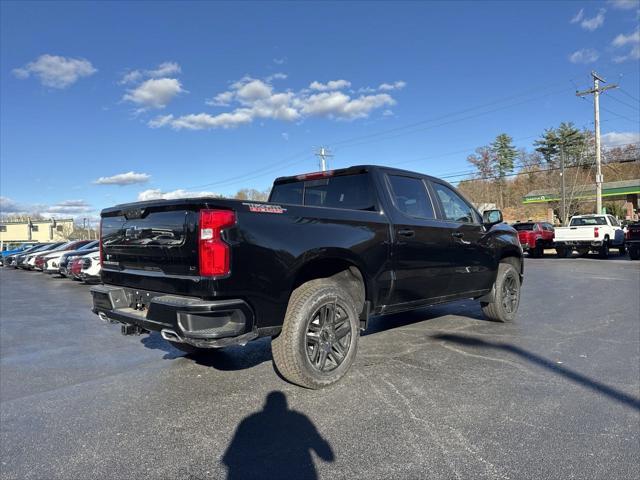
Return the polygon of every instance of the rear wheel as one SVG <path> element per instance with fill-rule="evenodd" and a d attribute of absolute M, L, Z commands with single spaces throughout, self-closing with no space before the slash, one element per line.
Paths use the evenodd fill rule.
<path fill-rule="evenodd" d="M 355 358 L 359 335 L 359 321 L 354 300 L 337 281 L 329 279 L 315 279 L 303 284 L 293 292 L 290 298 L 281 333 L 272 342 L 273 359 L 278 370 L 287 380 L 307 388 L 318 389 L 331 385 L 341 379 L 349 369 Z"/>
<path fill-rule="evenodd" d="M 578 249 L 578 254 L 579 256 L 584 257 L 588 255 L 590 251 L 589 249 Z"/>
<path fill-rule="evenodd" d="M 556 247 L 557 256 L 560 258 L 566 258 L 570 257 L 572 253 L 572 249 L 565 247 Z"/>
<path fill-rule="evenodd" d="M 640 259 L 640 247 L 629 247 L 628 252 L 629 250 L 629 256 L 631 260 L 636 260 Z"/>
<path fill-rule="evenodd" d="M 620 255 L 624 255 L 626 252 L 626 246 L 624 244 L 619 247 L 618 248 L 619 253 Z"/>
<path fill-rule="evenodd" d="M 482 302 L 481 305 L 484 315 L 491 320 L 501 322 L 510 322 L 515 319 L 519 305 L 520 299 L 520 277 L 516 268 L 510 263 L 500 263 L 494 289 L 495 295 L 494 301 L 490 303 Z"/>
<path fill-rule="evenodd" d="M 534 258 L 538 258 L 542 257 L 544 253 L 544 249 L 542 244 L 538 242 L 535 246 L 530 252 L 530 256 Z"/>

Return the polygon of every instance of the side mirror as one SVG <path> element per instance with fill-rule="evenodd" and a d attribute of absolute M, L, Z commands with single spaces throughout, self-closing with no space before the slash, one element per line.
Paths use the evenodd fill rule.
<path fill-rule="evenodd" d="M 492 225 L 503 222 L 503 218 L 501 210 L 487 210 L 483 212 L 483 221 L 485 224 Z"/>

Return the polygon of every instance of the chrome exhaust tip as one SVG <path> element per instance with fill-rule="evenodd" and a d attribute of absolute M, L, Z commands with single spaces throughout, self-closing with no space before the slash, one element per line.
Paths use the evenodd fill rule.
<path fill-rule="evenodd" d="M 164 329 L 160 331 L 162 338 L 168 341 L 180 343 L 184 343 L 184 341 L 175 331 L 167 329 Z"/>

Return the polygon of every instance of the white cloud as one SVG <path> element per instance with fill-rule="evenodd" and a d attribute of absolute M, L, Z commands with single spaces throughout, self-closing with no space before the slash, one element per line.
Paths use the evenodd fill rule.
<path fill-rule="evenodd" d="M 630 144 L 634 144 L 640 143 L 640 132 L 611 132 L 601 135 L 601 140 L 604 147 L 610 148 Z"/>
<path fill-rule="evenodd" d="M 174 191 L 163 192 L 159 189 L 149 189 L 143 191 L 138 194 L 138 201 L 143 201 L 160 199 L 164 199 L 168 200 L 186 198 L 209 197 L 220 197 L 220 195 L 214 192 L 204 191 L 189 191 L 182 189 L 172 190 Z"/>
<path fill-rule="evenodd" d="M 640 0 L 609 0 L 608 4 L 611 4 L 614 8 L 622 10 L 630 10 L 640 8 Z"/>
<path fill-rule="evenodd" d="M 44 86 L 54 88 L 63 89 L 73 84 L 81 78 L 90 76 L 98 71 L 88 60 L 80 58 L 71 58 L 46 54 L 38 57 L 35 61 L 31 62 L 20 68 L 13 69 L 13 73 L 17 78 L 24 79 L 33 75 L 37 77 Z"/>
<path fill-rule="evenodd" d="M 592 49 L 582 49 L 572 53 L 569 57 L 569 60 L 573 63 L 578 63 L 585 64 L 592 63 L 598 60 L 600 54 L 596 50 Z"/>
<path fill-rule="evenodd" d="M 616 63 L 621 63 L 630 60 L 639 60 L 640 58 L 640 45 L 637 45 L 633 47 L 632 48 L 628 55 L 617 56 L 612 59 Z"/>
<path fill-rule="evenodd" d="M 167 115 L 160 115 L 156 117 L 148 122 L 148 126 L 152 128 L 159 128 L 170 124 L 174 117 L 171 113 Z"/>
<path fill-rule="evenodd" d="M 312 116 L 324 116 L 332 118 L 352 119 L 366 117 L 371 110 L 387 105 L 394 105 L 395 101 L 387 94 L 369 95 L 363 95 L 354 100 L 350 97 L 342 92 L 325 92 L 309 96 L 301 101 L 301 113 Z"/>
<path fill-rule="evenodd" d="M 204 102 L 208 105 L 215 106 L 229 106 L 233 100 L 234 96 L 234 91 L 225 91 L 215 96 L 211 99 Z"/>
<path fill-rule="evenodd" d="M 182 73 L 181 66 L 176 62 L 171 62 L 167 61 L 160 64 L 154 69 L 142 70 L 137 69 L 126 72 L 118 83 L 122 85 L 137 83 L 146 78 L 157 78 L 173 76 Z"/>
<path fill-rule="evenodd" d="M 630 60 L 636 60 L 640 59 L 640 27 L 633 32 L 627 35 L 621 34 L 615 37 L 611 44 L 615 47 L 620 48 L 631 44 L 631 48 L 627 55 L 620 55 L 613 58 L 614 63 L 621 63 Z"/>
<path fill-rule="evenodd" d="M 624 46 L 628 44 L 636 44 L 640 43 L 640 29 L 637 30 L 627 35 L 623 34 L 617 35 L 612 42 L 613 47 L 620 47 Z"/>
<path fill-rule="evenodd" d="M 146 183 L 150 179 L 150 175 L 146 173 L 138 173 L 131 171 L 119 174 L 111 176 L 105 177 L 100 177 L 92 183 L 99 185 L 121 185 L 119 186 Z"/>
<path fill-rule="evenodd" d="M 2 215 L 21 214 L 29 214 L 33 215 L 38 214 L 48 217 L 54 217 L 58 218 L 65 217 L 72 217 L 80 215 L 86 216 L 89 212 L 93 212 L 94 208 L 84 200 L 66 200 L 53 205 L 37 204 L 26 204 L 15 201 L 7 197 L 0 197 L 0 212 Z"/>
<path fill-rule="evenodd" d="M 289 139 L 289 134 L 286 132 L 282 132 L 284 133 L 281 133 L 282 138 L 286 141 L 290 140 Z"/>
<path fill-rule="evenodd" d="M 581 21 L 584 17 L 584 9 L 580 9 L 577 13 L 570 21 L 571 24 L 577 23 Z"/>
<path fill-rule="evenodd" d="M 378 89 L 384 91 L 400 90 L 402 89 L 406 86 L 406 82 L 402 81 L 397 81 L 391 84 L 387 83 L 383 83 L 379 85 Z"/>
<path fill-rule="evenodd" d="M 48 207 L 43 213 L 46 214 L 77 215 L 94 211 L 93 207 L 83 200 L 67 200 L 54 205 Z"/>
<path fill-rule="evenodd" d="M 315 81 L 311 83 L 309 88 L 295 92 L 290 90 L 277 91 L 270 80 L 287 78 L 284 74 L 275 74 L 262 80 L 247 76 L 231 84 L 229 90 L 218 94 L 205 102 L 209 105 L 216 106 L 233 107 L 230 111 L 217 114 L 212 114 L 204 112 L 179 116 L 167 115 L 159 116 L 148 122 L 148 126 L 154 128 L 169 126 L 174 129 L 201 130 L 205 129 L 232 128 L 251 123 L 257 119 L 271 119 L 291 122 L 314 116 L 336 119 L 349 120 L 366 117 L 375 109 L 395 105 L 395 101 L 389 93 L 367 94 L 354 97 L 338 89 L 345 89 L 351 86 L 351 82 L 344 80 L 333 80 L 325 84 Z M 406 82 L 398 81 L 394 83 L 384 84 L 389 91 L 404 88 Z"/>
<path fill-rule="evenodd" d="M 287 61 L 287 57 L 283 57 L 281 58 L 275 58 L 274 57 L 273 62 L 278 65 L 282 65 L 286 63 Z"/>
<path fill-rule="evenodd" d="M 179 74 L 182 72 L 181 68 L 179 64 L 175 62 L 162 62 L 156 69 L 146 71 L 147 75 L 153 78 L 167 77 Z"/>
<path fill-rule="evenodd" d="M 236 96 L 241 103 L 250 103 L 253 101 L 267 98 L 272 95 L 272 87 L 266 83 L 260 80 L 251 80 L 242 84 L 237 84 L 237 89 L 235 93 Z"/>
<path fill-rule="evenodd" d="M 176 96 L 181 93 L 185 92 L 179 80 L 171 78 L 162 78 L 158 79 L 151 79 L 147 80 L 137 87 L 133 89 L 128 90 L 127 93 L 123 96 L 123 100 L 132 102 L 144 109 L 152 108 L 159 109 L 165 108 L 168 103 Z"/>
<path fill-rule="evenodd" d="M 341 79 L 339 80 L 334 80 L 330 81 L 325 84 L 317 81 L 312 82 L 309 86 L 310 89 L 320 91 L 339 90 L 345 88 L 351 87 L 351 82 Z"/>
<path fill-rule="evenodd" d="M 283 80 L 288 78 L 288 75 L 279 72 L 268 76 L 264 79 L 268 82 L 270 82 L 273 80 Z"/>
<path fill-rule="evenodd" d="M 600 9 L 595 17 L 589 18 L 584 17 L 580 24 L 582 28 L 589 31 L 594 31 L 604 24 L 606 9 Z"/>

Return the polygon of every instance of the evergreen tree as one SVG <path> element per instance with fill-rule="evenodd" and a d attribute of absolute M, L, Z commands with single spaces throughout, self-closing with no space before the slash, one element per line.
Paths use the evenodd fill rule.
<path fill-rule="evenodd" d="M 493 152 L 494 160 L 494 169 L 499 179 L 503 179 L 507 175 L 513 172 L 514 168 L 514 161 L 518 154 L 517 150 L 512 143 L 512 138 L 505 133 L 504 133 L 497 136 L 491 147 Z"/>
<path fill-rule="evenodd" d="M 562 122 L 558 128 L 546 129 L 541 138 L 534 142 L 535 150 L 542 154 L 546 162 L 550 164 L 556 164 L 560 153 L 560 146 L 564 144 L 565 160 L 567 165 L 577 165 L 583 163 L 582 161 L 586 155 L 588 142 L 591 137 L 591 132 L 578 130 L 571 122 Z"/>

